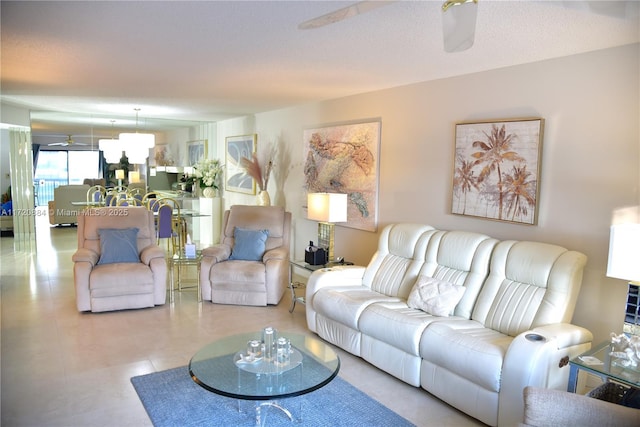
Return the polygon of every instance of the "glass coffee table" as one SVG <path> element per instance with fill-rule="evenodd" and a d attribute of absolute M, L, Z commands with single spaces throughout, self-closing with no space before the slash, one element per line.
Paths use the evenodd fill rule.
<path fill-rule="evenodd" d="M 291 361 L 285 365 L 278 365 L 275 361 L 267 362 L 261 358 L 251 361 L 246 357 L 248 343 L 252 340 L 261 340 L 262 331 L 252 333 L 236 335 L 217 340 L 200 349 L 192 358 L 189 364 L 190 375 L 195 382 L 207 390 L 231 398 L 238 399 L 239 411 L 244 403 L 251 403 L 255 408 L 255 417 L 256 425 L 262 425 L 263 421 L 261 410 L 267 407 L 276 408 L 284 413 L 291 420 L 302 418 L 301 407 L 296 415 L 279 400 L 304 395 L 325 386 L 337 376 L 340 366 L 339 357 L 332 348 L 319 339 L 306 335 L 278 331 L 276 335 L 289 338 L 291 346 Z"/>

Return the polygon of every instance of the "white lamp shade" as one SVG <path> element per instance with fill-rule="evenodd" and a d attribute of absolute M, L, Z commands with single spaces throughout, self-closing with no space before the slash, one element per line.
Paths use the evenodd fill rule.
<path fill-rule="evenodd" d="M 308 193 L 308 219 L 317 221 L 334 223 L 347 221 L 347 194 L 337 193 Z"/>
<path fill-rule="evenodd" d="M 104 151 L 103 149 L 104 156 L 107 163 L 119 163 L 122 153 L 121 151 Z"/>
<path fill-rule="evenodd" d="M 155 137 L 153 134 L 141 133 L 119 133 L 119 140 L 125 145 L 125 149 L 133 147 L 143 147 L 147 149 L 153 148 L 155 144 Z"/>
<path fill-rule="evenodd" d="M 135 164 L 142 164 L 146 163 L 146 158 L 147 160 L 150 151 L 146 148 L 141 149 L 126 149 L 126 155 L 130 163 Z"/>
<path fill-rule="evenodd" d="M 124 149 L 120 141 L 116 139 L 100 139 L 99 142 L 99 150 L 103 151 L 105 159 L 108 163 L 118 163 L 122 156 L 122 152 Z"/>
<path fill-rule="evenodd" d="M 115 172 L 115 178 L 119 180 L 125 179 L 124 178 L 124 170 L 122 169 L 117 169 Z"/>
<path fill-rule="evenodd" d="M 608 277 L 623 279 L 629 281 L 640 281 L 640 230 L 639 211 L 637 207 L 619 209 L 614 212 L 613 219 L 610 231 L 610 241 L 607 272 Z"/>

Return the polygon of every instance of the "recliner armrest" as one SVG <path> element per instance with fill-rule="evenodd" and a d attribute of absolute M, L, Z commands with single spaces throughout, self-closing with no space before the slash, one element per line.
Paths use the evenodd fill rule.
<path fill-rule="evenodd" d="M 211 264 L 224 261 L 230 257 L 231 253 L 231 247 L 225 244 L 217 244 L 210 247 L 203 249 L 202 252 L 203 259 L 206 258 L 210 258 L 209 263 Z"/>
<path fill-rule="evenodd" d="M 143 264 L 149 265 L 153 259 L 160 258 L 165 259 L 165 254 L 164 250 L 157 245 L 153 244 L 146 247 L 141 251 L 140 255 L 140 259 Z"/>
<path fill-rule="evenodd" d="M 521 333 L 513 339 L 506 352 L 503 364 L 499 402 L 500 407 L 509 409 L 500 412 L 498 425 L 516 425 L 523 411 L 523 404 L 521 393 L 525 386 L 531 386 L 555 389 L 565 389 L 568 381 L 569 371 L 568 360 L 589 349 L 593 338 L 592 333 L 584 328 L 568 323 L 558 323 L 537 327 Z"/>
<path fill-rule="evenodd" d="M 323 288 L 349 286 L 362 286 L 363 282 L 363 278 L 366 270 L 364 266 L 336 266 L 328 268 L 322 268 L 312 273 L 307 281 L 305 297 L 307 325 L 311 331 L 317 332 L 316 325 L 316 311 L 314 307 L 314 298 L 316 293 Z"/>
<path fill-rule="evenodd" d="M 561 349 L 594 341 L 593 340 L 593 334 L 588 330 L 582 327 L 567 323 L 558 323 L 532 328 L 529 333 L 538 334 L 549 340 L 554 339 L 558 349 Z"/>
<path fill-rule="evenodd" d="M 266 262 L 273 259 L 287 259 L 288 257 L 288 251 L 286 248 L 282 247 L 278 247 L 273 249 L 272 249 L 265 252 L 263 256 L 263 262 L 267 263 Z"/>
<path fill-rule="evenodd" d="M 80 248 L 73 254 L 72 259 L 73 262 L 89 262 L 92 266 L 92 267 L 96 265 L 99 260 L 99 255 L 95 251 L 85 248 Z"/>

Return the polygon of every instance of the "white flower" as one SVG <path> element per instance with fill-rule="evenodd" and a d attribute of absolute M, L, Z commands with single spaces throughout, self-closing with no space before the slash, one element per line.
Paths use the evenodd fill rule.
<path fill-rule="evenodd" d="M 220 186 L 220 181 L 223 171 L 223 166 L 219 159 L 204 159 L 194 165 L 195 176 L 200 179 L 200 185 L 202 188 L 207 187 L 211 187 L 217 190 Z"/>

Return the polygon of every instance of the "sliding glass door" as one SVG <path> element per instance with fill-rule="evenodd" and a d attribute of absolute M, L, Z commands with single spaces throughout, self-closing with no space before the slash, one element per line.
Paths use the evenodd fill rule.
<path fill-rule="evenodd" d="M 99 151 L 51 151 L 39 150 L 34 182 L 36 198 L 36 204 L 39 206 L 46 206 L 50 200 L 53 200 L 53 189 L 61 185 L 76 184 L 82 184 L 85 178 L 100 178 L 99 155 Z"/>

